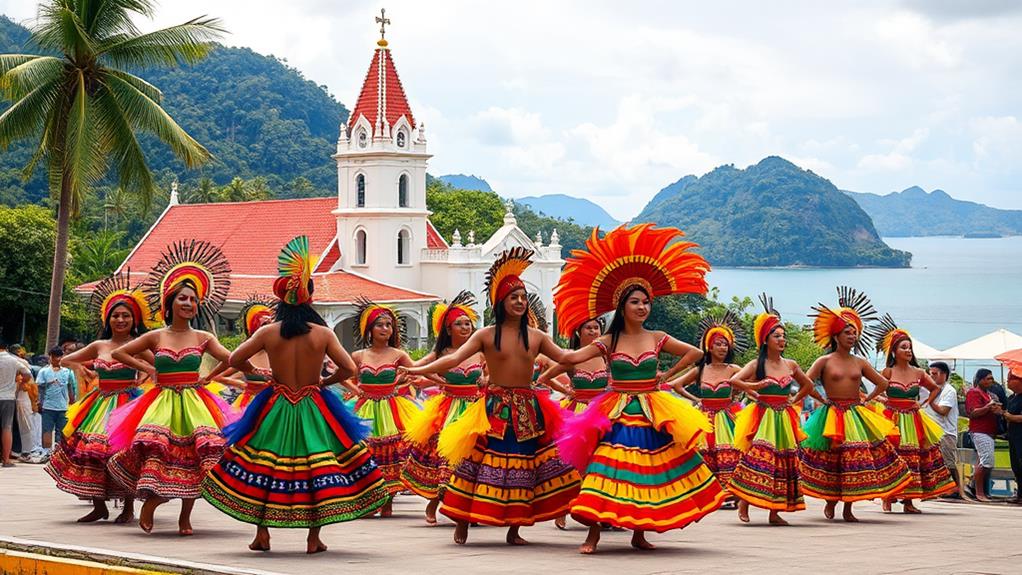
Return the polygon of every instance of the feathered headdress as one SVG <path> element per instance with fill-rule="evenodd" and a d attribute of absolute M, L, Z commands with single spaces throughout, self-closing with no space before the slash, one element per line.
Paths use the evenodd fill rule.
<path fill-rule="evenodd" d="M 898 327 L 891 316 L 885 313 L 880 319 L 878 323 L 869 328 L 870 336 L 877 340 L 876 347 L 877 351 L 882 352 L 885 356 L 890 355 L 891 351 L 902 341 L 906 339 L 911 340 L 911 336 L 909 332 Z"/>
<path fill-rule="evenodd" d="M 765 311 L 756 316 L 753 323 L 753 329 L 754 343 L 757 350 L 765 343 L 767 338 L 772 331 L 782 324 L 780 315 L 774 307 L 772 298 L 763 292 L 758 298 L 763 306 Z"/>
<path fill-rule="evenodd" d="M 528 325 L 543 332 L 547 332 L 549 328 L 549 324 L 546 318 L 546 309 L 539 295 L 534 293 L 528 293 Z"/>
<path fill-rule="evenodd" d="M 534 255 L 534 251 L 519 246 L 503 252 L 491 266 L 486 274 L 485 285 L 490 300 L 490 304 L 493 309 L 512 291 L 526 287 L 520 276 L 531 264 L 530 258 Z"/>
<path fill-rule="evenodd" d="M 822 303 L 812 308 L 816 313 L 810 315 L 814 320 L 813 330 L 816 343 L 821 347 L 829 348 L 833 342 L 833 338 L 849 325 L 854 326 L 859 336 L 854 350 L 861 355 L 865 355 L 870 345 L 870 335 L 864 328 L 864 323 L 876 320 L 877 313 L 866 295 L 852 288 L 845 286 L 837 287 L 838 295 L 838 310 L 832 310 Z"/>
<path fill-rule="evenodd" d="M 747 339 L 739 318 L 734 311 L 728 310 L 721 316 L 709 316 L 702 318 L 699 325 L 700 331 L 700 342 L 703 350 L 710 349 L 715 339 L 721 336 L 725 339 L 734 353 L 739 354 L 747 348 Z"/>
<path fill-rule="evenodd" d="M 463 290 L 452 299 L 450 303 L 442 302 L 433 306 L 430 317 L 430 324 L 433 331 L 434 337 L 438 337 L 444 328 L 448 327 L 461 317 L 468 317 L 474 326 L 478 319 L 478 315 L 474 309 L 476 302 L 475 298 L 469 290 Z"/>
<path fill-rule="evenodd" d="M 371 345 L 371 330 L 377 319 L 384 315 L 388 315 L 392 319 L 393 333 L 390 342 L 391 347 L 400 347 L 405 338 L 406 328 L 403 316 L 397 314 L 395 310 L 389 306 L 377 304 L 363 296 L 356 300 L 357 312 L 357 320 L 354 326 L 355 343 L 362 348 Z"/>
<path fill-rule="evenodd" d="M 642 224 L 632 227 L 620 226 L 599 239 L 599 229 L 594 228 L 584 250 L 574 250 L 568 259 L 554 294 L 554 301 L 559 319 L 568 326 L 579 326 L 586 320 L 616 309 L 620 297 L 627 288 L 638 285 L 646 289 L 651 297 L 682 293 L 694 293 L 705 294 L 708 288 L 705 276 L 711 267 L 703 257 L 690 251 L 698 244 L 676 240 L 685 234 L 676 228 L 656 228 L 651 224 Z"/>
<path fill-rule="evenodd" d="M 278 276 L 273 285 L 273 292 L 281 301 L 290 305 L 302 305 L 312 301 L 312 295 L 311 276 L 314 262 L 309 249 L 309 238 L 303 235 L 294 238 L 283 247 L 278 257 Z"/>
<path fill-rule="evenodd" d="M 268 316 L 272 322 L 275 315 L 275 310 L 276 302 L 264 296 L 256 294 L 251 294 L 244 304 L 239 315 L 239 320 L 242 324 L 246 338 L 251 336 L 260 327 Z"/>
<path fill-rule="evenodd" d="M 90 310 L 98 316 L 101 325 L 105 328 L 108 316 L 113 308 L 118 305 L 124 305 L 128 307 L 133 317 L 135 327 L 139 332 L 159 327 L 160 323 L 153 318 L 153 314 L 146 297 L 136 286 L 132 286 L 130 280 L 130 270 L 120 273 L 112 274 L 98 283 L 91 295 L 89 304 Z"/>
<path fill-rule="evenodd" d="M 194 240 L 188 241 L 181 240 L 168 247 L 152 270 L 142 286 L 147 295 L 149 304 L 162 322 L 165 316 L 164 305 L 170 305 L 165 300 L 168 295 L 183 285 L 191 286 L 196 290 L 198 302 L 198 317 L 212 324 L 212 317 L 222 306 L 229 292 L 231 267 L 229 262 L 221 250 L 210 242 Z"/>

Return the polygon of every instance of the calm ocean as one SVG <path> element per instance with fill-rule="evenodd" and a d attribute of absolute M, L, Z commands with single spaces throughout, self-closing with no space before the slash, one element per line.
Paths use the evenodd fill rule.
<path fill-rule="evenodd" d="M 899 325 L 909 330 L 915 338 L 938 349 L 945 349 L 999 328 L 1022 334 L 1022 237 L 991 239 L 966 239 L 958 237 L 930 237 L 926 238 L 884 238 L 890 247 L 910 251 L 913 255 L 912 267 L 908 269 L 715 269 L 709 276 L 710 284 L 719 288 L 721 300 L 727 301 L 733 296 L 755 296 L 764 290 L 773 297 L 776 307 L 786 320 L 809 323 L 810 305 L 820 302 L 836 305 L 835 286 L 845 284 L 864 291 L 869 295 L 878 311 L 891 314 Z"/>

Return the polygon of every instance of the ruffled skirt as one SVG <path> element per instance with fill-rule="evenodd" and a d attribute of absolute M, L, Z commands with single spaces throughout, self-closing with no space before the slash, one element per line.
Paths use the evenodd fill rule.
<path fill-rule="evenodd" d="M 400 395 L 378 399 L 361 398 L 357 401 L 354 410 L 357 416 L 370 422 L 371 432 L 367 440 L 370 451 L 382 474 L 388 490 L 393 494 L 404 490 L 401 478 L 402 467 L 408 455 L 409 445 L 404 436 L 406 425 L 419 411 L 419 407 L 408 397 Z"/>
<path fill-rule="evenodd" d="M 801 442 L 800 469 L 803 492 L 807 495 L 830 501 L 850 502 L 896 496 L 910 484 L 912 479 L 906 464 L 898 455 L 890 439 L 898 440 L 898 428 L 875 410 L 858 404 L 842 406 L 823 406 L 815 411 L 803 427 L 808 438 Z"/>
<path fill-rule="evenodd" d="M 635 395 L 610 391 L 593 401 L 584 413 L 568 422 L 558 444 L 565 459 L 584 472 L 581 490 L 571 507 L 571 516 L 583 524 L 608 523 L 621 528 L 662 532 L 682 528 L 719 508 L 726 497 L 726 492 L 703 461 L 698 449 L 704 435 L 712 431 L 709 421 L 700 411 L 669 393 L 660 391 Z"/>
<path fill-rule="evenodd" d="M 468 397 L 453 397 L 445 395 L 435 395 L 424 404 L 422 411 L 414 415 L 407 425 L 405 436 L 409 446 L 408 455 L 401 472 L 401 478 L 403 485 L 419 496 L 429 499 L 435 499 L 443 495 L 451 475 L 451 469 L 446 459 L 440 456 L 437 449 L 440 432 L 450 424 L 454 423 L 464 413 L 475 399 Z"/>
<path fill-rule="evenodd" d="M 553 440 L 563 422 L 563 413 L 547 395 L 527 389 L 490 391 L 482 398 L 473 402 L 459 419 L 441 432 L 438 443 L 438 451 L 454 469 L 443 498 L 441 512 L 451 519 L 497 526 L 525 526 L 565 515 L 579 490 L 579 474 L 561 460 Z M 504 399 L 517 394 L 528 406 L 521 414 L 535 424 L 529 438 L 524 439 L 523 427 L 515 426 Z"/>
<path fill-rule="evenodd" d="M 108 469 L 112 477 L 126 489 L 141 498 L 158 497 L 191 499 L 199 497 L 203 478 L 222 456 L 226 444 L 221 429 L 235 418 L 235 412 L 220 398 L 203 387 L 172 388 L 156 386 L 135 400 L 111 413 L 108 425 L 111 449 L 118 452 L 109 459 Z"/>
<path fill-rule="evenodd" d="M 739 404 L 733 403 L 726 407 L 718 409 L 707 409 L 705 405 L 701 407 L 701 411 L 706 415 L 712 426 L 712 432 L 705 435 L 704 445 L 700 448 L 700 452 L 706 465 L 715 475 L 720 483 L 726 488 L 741 456 L 741 452 L 735 447 L 734 431 L 736 413 L 742 408 Z"/>
<path fill-rule="evenodd" d="M 912 482 L 898 495 L 907 499 L 926 499 L 938 497 L 956 491 L 957 488 L 945 464 L 939 445 L 945 431 L 931 417 L 917 408 L 902 411 L 891 409 L 886 410 L 884 414 L 897 425 L 900 436 L 895 450 L 908 467 Z"/>
<path fill-rule="evenodd" d="M 202 484 L 202 496 L 215 507 L 239 521 L 267 527 L 304 528 L 317 527 L 359 518 L 373 512 L 385 503 L 389 496 L 382 476 L 363 441 L 368 431 L 366 424 L 353 415 L 334 394 L 315 387 L 293 390 L 280 386 L 259 392 L 241 420 L 225 429 L 230 446 L 219 463 L 214 466 Z"/>
<path fill-rule="evenodd" d="M 731 493 L 752 505 L 773 511 L 797 511 L 805 508 L 800 482 L 798 455 L 798 442 L 807 437 L 800 427 L 799 411 L 796 407 L 787 406 L 777 409 L 761 403 L 747 405 L 738 415 L 735 426 L 736 445 L 742 454 L 727 486 Z"/>
<path fill-rule="evenodd" d="M 45 469 L 61 490 L 84 499 L 104 499 L 129 496 L 129 492 L 111 478 L 107 470 L 108 460 L 112 454 L 106 428 L 110 414 L 117 408 L 125 405 L 141 393 L 136 387 L 110 393 L 101 393 L 100 388 L 95 388 L 69 408 L 67 415 L 68 422 L 63 431 L 64 439 L 54 447 L 50 460 Z"/>

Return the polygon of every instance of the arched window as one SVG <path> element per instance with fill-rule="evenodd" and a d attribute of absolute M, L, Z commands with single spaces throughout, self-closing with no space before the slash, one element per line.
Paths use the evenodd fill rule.
<path fill-rule="evenodd" d="M 398 193 L 399 207 L 408 207 L 408 175 L 402 174 L 399 179 L 399 186 Z"/>
<path fill-rule="evenodd" d="M 407 229 L 402 229 L 397 236 L 397 264 L 410 264 L 410 235 Z"/>
<path fill-rule="evenodd" d="M 356 264 L 365 265 L 367 260 L 367 236 L 365 230 L 360 229 L 356 233 L 355 239 L 356 241 Z"/>
<path fill-rule="evenodd" d="M 406 135 L 403 130 L 398 132 L 396 140 L 398 148 L 404 148 L 406 141 Z"/>
<path fill-rule="evenodd" d="M 365 207 L 365 177 L 363 174 L 359 174 L 356 178 L 357 196 L 357 207 Z"/>
<path fill-rule="evenodd" d="M 367 145 L 367 135 L 365 130 L 359 130 L 357 136 L 357 141 L 360 148 L 365 148 Z"/>

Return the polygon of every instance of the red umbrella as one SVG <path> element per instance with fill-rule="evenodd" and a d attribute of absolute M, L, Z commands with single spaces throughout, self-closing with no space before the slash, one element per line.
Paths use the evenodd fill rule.
<path fill-rule="evenodd" d="M 1018 349 L 1010 351 L 995 356 L 995 359 L 1003 364 L 1016 375 L 1022 377 L 1022 349 Z"/>

